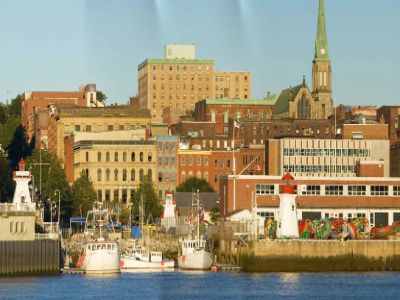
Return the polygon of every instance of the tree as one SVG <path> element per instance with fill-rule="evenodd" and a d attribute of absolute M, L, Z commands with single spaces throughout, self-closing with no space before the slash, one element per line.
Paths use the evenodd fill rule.
<path fill-rule="evenodd" d="M 10 144 L 13 138 L 13 136 L 16 130 L 21 124 L 20 118 L 18 117 L 14 117 L 16 118 L 7 118 L 7 119 L 4 124 L 0 124 L 0 144 L 2 149 L 6 149 Z"/>
<path fill-rule="evenodd" d="M 182 184 L 177 187 L 177 192 L 193 192 L 193 190 L 201 192 L 214 192 L 214 190 L 210 184 L 205 179 L 201 179 L 196 177 L 190 177 L 185 181 L 181 183 Z"/>
<path fill-rule="evenodd" d="M 107 96 L 101 91 L 97 91 L 96 94 L 96 100 L 104 104 L 105 104 L 106 99 L 107 101 Z"/>
<path fill-rule="evenodd" d="M 139 217 L 140 211 L 141 198 L 143 197 L 144 209 L 144 219 L 147 220 L 150 214 L 155 218 L 159 216 L 162 212 L 162 207 L 159 198 L 155 189 L 150 175 L 149 174 L 144 177 L 140 184 L 139 189 L 134 193 L 132 201 L 132 209 L 137 217 L 138 215 Z"/>
<path fill-rule="evenodd" d="M 1 153 L 0 155 L 0 202 L 7 202 L 8 199 L 12 196 L 13 190 L 13 183 L 7 162 L 5 158 Z"/>
<path fill-rule="evenodd" d="M 74 211 L 74 215 L 80 215 L 81 213 L 86 214 L 88 210 L 89 210 L 93 207 L 93 203 L 97 200 L 97 195 L 92 182 L 89 178 L 85 171 L 82 171 L 79 178 L 76 180 L 72 186 L 72 195 Z"/>
<path fill-rule="evenodd" d="M 30 155 L 33 153 L 32 152 L 28 143 L 27 142 L 26 134 L 25 129 L 22 125 L 19 125 L 15 130 L 11 143 L 7 146 L 9 164 L 11 169 L 12 170 L 16 170 L 19 161 L 22 157 L 25 158 Z"/>
<path fill-rule="evenodd" d="M 217 221 L 220 217 L 219 207 L 213 207 L 210 212 L 210 220 L 213 222 Z"/>
<path fill-rule="evenodd" d="M 21 115 L 21 109 L 22 99 L 21 95 L 17 95 L 14 99 L 12 99 L 10 104 L 8 106 L 8 116 L 15 117 L 20 117 Z"/>
<path fill-rule="evenodd" d="M 35 150 L 31 156 L 27 158 L 27 168 L 31 170 L 34 180 L 35 189 L 39 192 L 39 188 L 41 188 L 42 195 L 41 199 L 43 202 L 46 200 L 54 201 L 58 206 L 58 192 L 55 191 L 60 190 L 61 209 L 60 207 L 61 214 L 60 219 L 66 221 L 72 216 L 73 207 L 71 189 L 66 178 L 64 170 L 61 165 L 61 163 L 57 157 L 46 150 L 39 150 Z"/>

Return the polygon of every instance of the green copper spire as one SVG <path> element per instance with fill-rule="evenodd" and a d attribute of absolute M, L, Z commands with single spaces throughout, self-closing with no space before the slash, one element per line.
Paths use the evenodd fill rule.
<path fill-rule="evenodd" d="M 318 22 L 317 27 L 317 35 L 315 43 L 315 59 L 318 60 L 329 60 L 328 47 L 328 41 L 326 31 L 326 24 L 325 17 L 324 0 L 319 0 Z"/>

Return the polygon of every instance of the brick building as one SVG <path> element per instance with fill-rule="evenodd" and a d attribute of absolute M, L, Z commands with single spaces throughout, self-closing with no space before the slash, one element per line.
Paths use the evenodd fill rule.
<path fill-rule="evenodd" d="M 395 143 L 400 142 L 400 129 L 399 125 L 400 115 L 400 106 L 383 106 L 377 109 L 377 121 L 381 121 L 381 120 L 386 124 L 388 124 L 388 133 L 391 144 Z"/>
<path fill-rule="evenodd" d="M 173 192 L 176 190 L 177 182 L 177 154 L 179 147 L 179 138 L 176 136 L 157 136 L 156 139 L 158 147 L 158 185 L 159 197 L 163 200 L 168 192 Z"/>

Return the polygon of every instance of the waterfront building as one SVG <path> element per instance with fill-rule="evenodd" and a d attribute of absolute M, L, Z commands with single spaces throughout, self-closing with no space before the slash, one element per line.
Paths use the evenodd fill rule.
<path fill-rule="evenodd" d="M 214 95 L 215 99 L 225 98 L 236 99 L 251 99 L 251 73 L 247 71 L 215 71 L 215 91 Z"/>
<path fill-rule="evenodd" d="M 55 105 L 59 104 L 68 105 L 79 107 L 102 107 L 105 105 L 98 101 L 96 95 L 96 84 L 87 84 L 80 87 L 78 91 L 39 91 L 25 92 L 22 94 L 21 109 L 21 121 L 22 125 L 26 130 L 28 140 L 30 140 L 34 134 L 35 129 L 38 125 L 38 120 L 35 115 L 39 109 L 44 109 L 51 105 Z"/>
<path fill-rule="evenodd" d="M 367 217 L 372 226 L 384 226 L 400 219 L 400 178 L 382 177 L 328 177 L 304 176 L 295 178 L 294 182 L 296 198 L 298 219 L 338 218 L 353 219 L 359 217 Z M 282 182 L 281 176 L 274 176 L 242 175 L 238 176 L 228 175 L 221 178 L 219 191 L 220 199 L 220 214 L 225 216 L 235 211 L 246 209 L 251 209 L 253 192 L 256 197 L 258 213 L 264 217 L 278 219 L 280 186 Z"/>
<path fill-rule="evenodd" d="M 136 110 L 132 110 L 127 106 L 122 106 L 99 108 L 74 108 L 58 106 L 50 106 L 49 111 L 50 115 L 49 119 L 48 140 L 48 147 L 49 151 L 55 154 L 64 164 L 64 137 L 68 136 L 72 133 L 81 132 L 107 132 L 110 134 L 116 131 L 131 130 L 138 128 L 150 128 L 151 119 L 147 111 Z"/>
<path fill-rule="evenodd" d="M 150 175 L 156 188 L 158 183 L 157 174 L 157 142 L 146 138 L 145 128 L 141 130 L 125 131 L 118 131 L 111 134 L 107 132 L 90 133 L 86 132 L 77 132 L 66 139 L 66 148 L 65 150 L 68 155 L 65 160 L 67 177 L 68 181 L 72 182 L 78 178 L 83 170 L 87 174 L 92 182 L 97 193 L 97 197 L 99 201 L 113 201 L 127 205 L 144 176 Z"/>
<path fill-rule="evenodd" d="M 389 140 L 344 139 L 319 139 L 297 138 L 283 138 L 281 139 L 271 139 L 266 142 L 265 149 L 267 174 L 272 175 L 277 175 L 282 174 L 286 171 L 290 171 L 294 177 L 310 176 L 323 177 L 355 177 L 357 172 L 357 163 L 361 161 L 379 161 L 382 169 L 383 167 L 384 176 L 388 177 L 390 173 L 390 165 Z"/>
<path fill-rule="evenodd" d="M 251 94 L 250 74 L 247 72 L 228 72 L 218 73 L 218 80 L 222 79 L 222 83 L 218 85 L 218 92 L 215 88 L 216 73 L 213 59 L 197 59 L 195 52 L 196 50 L 195 45 L 165 45 L 164 58 L 159 59 L 149 58 L 143 61 L 138 67 L 138 87 L 139 107 L 150 111 L 153 121 L 160 122 L 163 120 L 163 109 L 168 106 L 184 111 L 194 111 L 195 103 L 202 99 L 214 97 L 216 94 L 221 95 L 220 87 L 223 91 L 222 95 L 234 95 L 243 98 L 249 98 Z"/>
<path fill-rule="evenodd" d="M 155 137 L 158 147 L 158 187 L 159 195 L 160 199 L 165 199 L 166 195 L 170 192 L 174 192 L 176 190 L 177 182 L 177 154 L 179 147 L 179 138 L 176 136 L 157 136 Z"/>

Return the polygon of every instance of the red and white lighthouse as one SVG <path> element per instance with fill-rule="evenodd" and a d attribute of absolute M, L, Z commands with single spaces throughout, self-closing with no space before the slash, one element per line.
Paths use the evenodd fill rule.
<path fill-rule="evenodd" d="M 281 193 L 279 194 L 280 200 L 279 214 L 277 232 L 277 238 L 299 238 L 298 222 L 297 218 L 296 199 L 295 189 L 294 182 L 294 178 L 288 171 L 282 178 L 283 183 Z"/>

